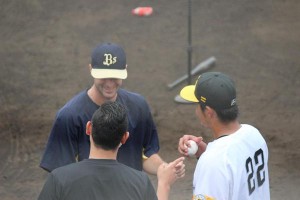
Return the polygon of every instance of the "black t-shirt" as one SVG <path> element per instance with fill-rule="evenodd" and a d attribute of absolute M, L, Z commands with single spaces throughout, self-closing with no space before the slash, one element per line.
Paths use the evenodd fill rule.
<path fill-rule="evenodd" d="M 85 160 L 62 167 L 56 169 L 50 173 L 38 198 L 40 200 L 86 200 L 115 200 L 119 199 L 126 200 L 157 200 L 156 193 L 148 177 L 144 172 L 138 171 L 116 161 L 117 160 L 93 159 L 85 159 Z"/>

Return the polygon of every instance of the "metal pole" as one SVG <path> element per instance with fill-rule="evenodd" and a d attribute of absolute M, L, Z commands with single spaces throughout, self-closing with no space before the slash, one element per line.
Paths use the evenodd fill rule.
<path fill-rule="evenodd" d="M 216 60 L 214 57 L 212 57 L 196 66 L 194 70 L 192 71 L 191 67 L 192 57 L 192 26 L 192 7 L 191 0 L 188 0 L 188 45 L 187 49 L 188 59 L 188 69 L 187 74 L 170 84 L 167 86 L 170 88 L 172 88 L 178 84 L 186 79 L 188 80 L 188 85 L 191 85 L 191 76 L 203 70 L 205 70 L 214 65 L 214 64 Z M 175 102 L 182 103 L 193 103 L 183 99 L 180 95 L 178 95 L 174 97 Z"/>
<path fill-rule="evenodd" d="M 197 74 L 198 73 L 202 71 L 204 71 L 208 69 L 214 65 L 216 61 L 216 59 L 215 57 L 211 57 L 209 58 L 197 65 L 194 69 L 190 71 L 190 75 L 192 76 Z M 168 88 L 171 89 L 172 89 L 179 84 L 188 79 L 188 74 L 185 74 L 173 82 L 169 84 L 168 83 Z"/>
<path fill-rule="evenodd" d="M 191 8 L 192 8 L 191 4 L 191 0 L 189 0 L 188 3 L 188 45 L 187 49 L 188 59 L 188 73 L 187 71 L 188 77 L 188 85 L 192 84 L 191 83 L 191 68 L 192 52 L 192 39 L 191 32 L 192 34 L 191 25 L 192 21 Z"/>

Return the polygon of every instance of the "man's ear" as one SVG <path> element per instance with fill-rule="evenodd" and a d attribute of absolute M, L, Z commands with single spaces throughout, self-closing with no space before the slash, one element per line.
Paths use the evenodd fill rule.
<path fill-rule="evenodd" d="M 123 136 L 121 140 L 121 143 L 124 144 L 125 144 L 127 140 L 129 137 L 129 132 L 126 132 Z"/>
<path fill-rule="evenodd" d="M 205 110 L 207 114 L 210 118 L 214 117 L 216 113 L 215 110 L 208 106 L 206 106 L 206 110 Z"/>
<path fill-rule="evenodd" d="M 92 68 L 91 64 L 89 64 L 88 67 L 91 73 Z"/>
<path fill-rule="evenodd" d="M 92 125 L 91 121 L 88 121 L 86 125 L 86 135 L 91 135 L 92 131 Z"/>

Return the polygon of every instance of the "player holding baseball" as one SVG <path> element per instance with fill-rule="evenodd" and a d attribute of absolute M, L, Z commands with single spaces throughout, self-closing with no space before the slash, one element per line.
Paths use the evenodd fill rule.
<path fill-rule="evenodd" d="M 179 95 L 186 100 L 193 102 L 197 102 L 196 114 L 203 126 L 211 130 L 214 140 L 206 145 L 202 140 L 202 138 L 191 135 L 184 135 L 179 141 L 178 149 L 180 153 L 186 156 L 188 155 L 189 140 L 194 140 L 198 145 L 198 150 L 195 155 L 199 158 L 194 174 L 193 185 L 193 200 L 201 199 L 234 200 L 270 200 L 268 165 L 268 150 L 266 142 L 259 131 L 251 125 L 245 124 L 240 124 L 238 120 L 238 106 L 236 100 L 236 91 L 233 80 L 228 76 L 222 73 L 216 72 L 208 72 L 200 75 L 195 85 L 190 85 L 183 88 Z"/>

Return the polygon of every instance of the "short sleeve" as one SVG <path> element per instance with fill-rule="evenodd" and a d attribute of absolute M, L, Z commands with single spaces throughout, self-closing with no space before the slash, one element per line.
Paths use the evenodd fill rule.
<path fill-rule="evenodd" d="M 51 173 L 50 173 L 47 178 L 45 183 L 39 195 L 38 200 L 59 200 L 60 198 L 61 189 L 59 184 L 56 180 L 55 176 Z"/>
<path fill-rule="evenodd" d="M 143 146 L 144 150 L 144 154 L 146 157 L 150 157 L 152 155 L 159 152 L 159 141 L 157 129 L 155 124 L 153 120 L 152 114 L 149 107 L 147 103 L 146 102 L 147 107 L 146 116 L 146 128 L 143 130 L 146 132 Z"/>
<path fill-rule="evenodd" d="M 49 136 L 45 151 L 39 166 L 48 171 L 52 171 L 52 170 L 57 168 L 71 163 L 76 162 L 76 157 L 78 153 L 78 146 L 76 137 L 77 133 L 76 127 L 72 120 L 67 117 L 67 116 L 63 114 L 59 114 L 56 118 L 53 126 Z"/>

